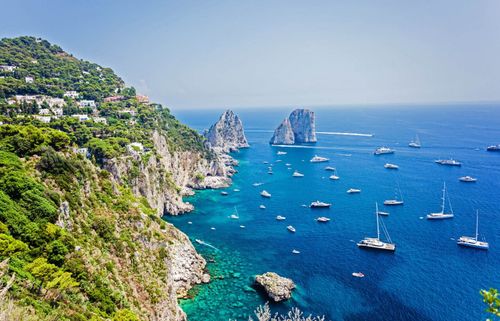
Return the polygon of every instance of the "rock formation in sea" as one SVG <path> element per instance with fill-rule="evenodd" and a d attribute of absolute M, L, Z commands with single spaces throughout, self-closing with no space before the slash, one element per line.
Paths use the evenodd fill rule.
<path fill-rule="evenodd" d="M 239 117 L 231 110 L 226 110 L 220 117 L 218 121 L 210 127 L 210 128 L 205 134 L 209 146 L 216 150 L 226 153 L 233 151 L 236 151 L 240 148 L 248 148 L 249 145 L 244 133 L 243 125 Z"/>
<path fill-rule="evenodd" d="M 317 141 L 315 127 L 315 115 L 313 111 L 306 109 L 296 109 L 286 118 L 283 121 L 276 129 L 270 141 L 270 144 L 278 144 L 289 145 L 305 143 L 314 143 Z"/>
<path fill-rule="evenodd" d="M 255 282 L 258 286 L 262 287 L 270 298 L 275 302 L 279 302 L 284 300 L 288 300 L 292 295 L 292 291 L 295 287 L 294 283 L 291 279 L 279 276 L 277 273 L 271 272 L 267 272 L 261 275 L 257 275 L 255 278 Z"/>

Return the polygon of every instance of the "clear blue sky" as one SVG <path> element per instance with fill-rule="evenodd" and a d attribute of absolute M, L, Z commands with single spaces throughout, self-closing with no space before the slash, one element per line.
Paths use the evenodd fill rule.
<path fill-rule="evenodd" d="M 58 44 L 78 57 L 112 67 L 129 84 L 158 101 L 175 109 L 252 106 L 310 106 L 315 105 L 487 101 L 500 101 L 500 0 L 404 1 L 269 1 L 128 1 L 90 0 L 12 1 L 0 0 L 0 36 L 36 35 Z"/>

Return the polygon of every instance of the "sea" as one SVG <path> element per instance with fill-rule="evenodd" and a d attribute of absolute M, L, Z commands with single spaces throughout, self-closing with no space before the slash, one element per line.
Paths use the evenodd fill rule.
<path fill-rule="evenodd" d="M 306 314 L 325 316 L 325 320 L 462 320 L 485 320 L 488 316 L 479 290 L 500 287 L 500 153 L 486 151 L 487 146 L 500 143 L 500 104 L 449 104 L 444 105 L 380 106 L 348 106 L 311 108 L 316 115 L 317 144 L 301 146 L 272 146 L 268 144 L 274 130 L 293 108 L 260 108 L 235 110 L 242 120 L 251 147 L 231 155 L 240 162 L 231 186 L 222 190 L 202 190 L 184 200 L 193 203 L 196 209 L 188 214 L 163 217 L 189 236 L 196 248 L 206 260 L 212 279 L 209 284 L 195 286 L 181 304 L 190 321 L 248 320 L 258 306 L 268 301 L 264 293 L 252 286 L 255 275 L 271 271 L 292 279 L 297 286 L 290 301 L 269 304 L 273 313 L 284 313 L 296 306 Z M 375 203 L 390 216 L 379 217 L 396 247 L 395 253 L 359 249 L 356 243 L 365 237 L 376 236 Z M 224 109 L 214 110 L 178 110 L 173 113 L 183 122 L 201 132 L 216 121 Z M 479 211 L 479 237 L 489 242 L 489 251 L 459 247 L 455 241 L 462 235 L 475 236 L 476 211 Z M 432 221 L 424 219 L 428 213 L 440 211 L 444 181 L 454 214 L 454 219 Z M 451 157 L 463 163 L 460 168 L 437 165 L 433 160 Z M 381 203 L 396 196 L 404 198 L 404 206 L 386 207 Z M 395 154 L 376 156 L 372 153 L 379 146 L 394 148 Z M 307 206 L 317 200 L 332 203 L 330 209 L 312 209 Z M 418 134 L 423 148 L 413 149 L 407 145 Z M 331 180 L 325 166 L 335 167 L 340 180 Z M 458 178 L 467 175 L 477 177 L 477 183 L 462 183 Z M 330 159 L 328 163 L 311 163 L 310 159 L 316 155 Z M 384 169 L 384 163 L 398 164 L 399 170 Z M 318 223 L 315 219 L 321 215 L 332 219 L 327 223 Z M 360 194 L 347 194 L 349 188 L 361 189 Z M 273 196 L 267 199 L 259 195 L 265 189 Z M 295 169 L 304 174 L 301 178 L 291 177 Z M 364 278 L 353 277 L 352 272 L 363 272 Z M 276 221 L 276 215 L 286 216 L 286 221 Z M 295 226 L 295 234 L 286 229 L 287 225 Z M 229 218 L 236 210 L 240 219 Z M 267 174 L 270 166 L 273 174 Z"/>

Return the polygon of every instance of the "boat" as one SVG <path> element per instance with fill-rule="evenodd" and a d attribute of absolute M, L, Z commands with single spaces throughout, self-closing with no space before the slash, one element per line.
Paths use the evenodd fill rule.
<path fill-rule="evenodd" d="M 271 170 L 270 170 L 266 173 L 272 175 L 273 175 L 273 171 Z"/>
<path fill-rule="evenodd" d="M 498 145 L 494 145 L 488 146 L 486 150 L 488 151 L 495 152 L 500 152 L 500 144 L 496 144 Z"/>
<path fill-rule="evenodd" d="M 487 242 L 478 240 L 478 211 L 476 211 L 476 225 L 475 236 L 473 237 L 466 236 L 462 236 L 458 239 L 457 244 L 466 247 L 470 247 L 479 249 L 488 250 L 489 248 L 489 243 Z"/>
<path fill-rule="evenodd" d="M 276 215 L 276 220 L 280 221 L 285 220 L 286 220 L 286 217 L 279 215 L 277 217 Z"/>
<path fill-rule="evenodd" d="M 215 227 L 211 227 L 211 230 L 216 230 L 216 228 Z"/>
<path fill-rule="evenodd" d="M 256 187 L 264 184 L 260 182 L 257 182 L 252 184 L 255 188 Z"/>
<path fill-rule="evenodd" d="M 361 272 L 354 272 L 353 271 L 352 276 L 360 278 L 363 278 L 365 275 Z"/>
<path fill-rule="evenodd" d="M 362 191 L 359 189 L 349 188 L 351 189 L 347 190 L 347 193 L 351 194 L 355 193 L 359 193 Z"/>
<path fill-rule="evenodd" d="M 292 252 L 294 254 L 300 254 L 300 251 L 299 251 L 295 249 L 293 249 Z"/>
<path fill-rule="evenodd" d="M 392 149 L 387 147 L 379 147 L 374 151 L 374 155 L 392 154 L 396 153 L 394 152 L 396 151 Z"/>
<path fill-rule="evenodd" d="M 245 227 L 245 225 L 240 225 L 240 228 L 244 229 Z"/>
<path fill-rule="evenodd" d="M 462 165 L 461 162 L 458 161 L 450 158 L 451 159 L 441 159 L 435 160 L 435 163 L 442 165 L 451 166 L 460 166 Z"/>
<path fill-rule="evenodd" d="M 312 163 L 328 162 L 329 160 L 328 158 L 322 157 L 316 155 L 309 161 Z"/>
<path fill-rule="evenodd" d="M 261 204 L 259 207 L 261 209 L 266 209 L 266 206 Z"/>
<path fill-rule="evenodd" d="M 324 170 L 329 171 L 335 171 L 335 168 L 333 167 L 328 166 L 324 168 L 326 169 Z"/>
<path fill-rule="evenodd" d="M 323 222 L 325 223 L 330 221 L 330 218 L 326 217 L 319 217 L 315 219 L 317 220 L 315 221 L 319 222 Z"/>
<path fill-rule="evenodd" d="M 234 207 L 235 211 L 234 213 L 230 215 L 230 218 L 233 219 L 239 219 L 239 215 L 236 207 Z"/>
<path fill-rule="evenodd" d="M 291 175 L 294 177 L 304 177 L 304 174 L 301 173 L 297 171 L 293 171 L 295 172 Z"/>
<path fill-rule="evenodd" d="M 192 223 L 192 221 L 188 221 L 188 224 L 191 225 Z"/>
<path fill-rule="evenodd" d="M 287 230 L 291 231 L 289 232 L 295 233 L 296 231 L 296 230 L 293 226 L 289 225 L 288 227 L 287 225 Z"/>
<path fill-rule="evenodd" d="M 278 150 L 277 155 L 285 155 L 288 153 L 283 151 L 279 151 Z"/>
<path fill-rule="evenodd" d="M 336 180 L 340 179 L 340 178 L 337 173 L 336 169 L 334 167 L 333 172 L 333 174 L 328 178 L 332 180 Z"/>
<path fill-rule="evenodd" d="M 440 219 L 447 219 L 452 218 L 454 217 L 453 210 L 451 206 L 451 203 L 448 196 L 448 201 L 450 209 L 450 213 L 445 213 L 445 201 L 447 197 L 446 192 L 446 184 L 444 181 L 443 188 L 442 203 L 441 208 L 441 212 L 435 213 L 431 213 L 427 215 L 427 219 L 433 220 Z"/>
<path fill-rule="evenodd" d="M 240 192 L 240 189 L 233 189 L 234 192 Z"/>
<path fill-rule="evenodd" d="M 398 182 L 398 187 L 396 190 L 394 199 L 385 200 L 383 203 L 385 206 L 397 206 L 405 204 L 402 196 L 401 190 Z M 398 197 L 399 194 L 399 199 Z"/>
<path fill-rule="evenodd" d="M 285 164 L 286 167 L 289 167 L 293 164 L 288 163 Z"/>
<path fill-rule="evenodd" d="M 271 197 L 271 194 L 265 190 L 263 190 L 260 194 L 262 197 L 269 198 Z"/>
<path fill-rule="evenodd" d="M 228 194 L 228 192 L 224 191 L 223 191 L 219 193 L 222 195 L 225 196 L 229 195 Z"/>
<path fill-rule="evenodd" d="M 415 139 L 411 141 L 410 142 L 408 145 L 409 147 L 414 148 L 421 148 L 421 143 L 419 138 L 417 134 L 415 138 Z"/>
<path fill-rule="evenodd" d="M 204 242 L 203 241 L 199 239 L 195 239 L 195 241 L 199 244 L 204 244 Z"/>
<path fill-rule="evenodd" d="M 384 166 L 384 168 L 389 169 L 399 169 L 399 166 L 394 164 L 388 163 L 387 162 Z"/>
<path fill-rule="evenodd" d="M 283 160 L 280 159 L 276 160 L 276 163 L 283 162 L 281 161 Z"/>
<path fill-rule="evenodd" d="M 329 208 L 331 205 L 332 204 L 318 201 L 315 201 L 310 204 L 310 208 Z"/>
<path fill-rule="evenodd" d="M 269 162 L 267 161 L 263 161 L 263 164 L 269 164 Z"/>
<path fill-rule="evenodd" d="M 378 214 L 384 216 L 389 216 L 390 214 L 390 213 L 382 211 L 378 211 Z"/>
<path fill-rule="evenodd" d="M 464 182 L 477 182 L 477 178 L 476 178 L 469 176 L 464 176 L 459 178 L 459 181 Z"/>
<path fill-rule="evenodd" d="M 396 245 L 392 241 L 386 228 L 382 220 L 381 222 L 378 213 L 378 205 L 376 202 L 376 208 L 375 215 L 376 213 L 377 231 L 377 238 L 370 237 L 366 237 L 357 244 L 358 247 L 363 248 L 382 250 L 389 251 L 395 251 Z M 380 240 L 380 226 L 382 226 L 382 229 L 388 242 L 384 242 Z"/>

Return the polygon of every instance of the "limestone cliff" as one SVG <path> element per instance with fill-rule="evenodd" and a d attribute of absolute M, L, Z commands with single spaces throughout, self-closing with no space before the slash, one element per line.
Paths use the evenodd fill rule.
<path fill-rule="evenodd" d="M 240 148 L 247 148 L 249 145 L 244 133 L 243 125 L 239 117 L 230 110 L 226 110 L 220 117 L 218 121 L 210 127 L 210 128 L 205 134 L 208 145 L 218 151 L 226 153 L 237 150 Z"/>
<path fill-rule="evenodd" d="M 288 145 L 306 143 L 314 143 L 317 141 L 315 127 L 315 115 L 313 111 L 306 109 L 296 109 L 281 123 L 275 131 L 270 141 L 271 144 L 283 144 Z"/>

